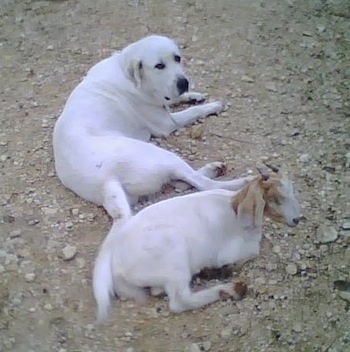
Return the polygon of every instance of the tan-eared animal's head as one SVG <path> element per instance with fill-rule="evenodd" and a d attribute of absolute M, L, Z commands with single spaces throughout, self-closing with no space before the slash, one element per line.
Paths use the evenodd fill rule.
<path fill-rule="evenodd" d="M 300 218 L 300 209 L 299 204 L 295 197 L 292 183 L 287 177 L 285 173 L 273 167 L 268 166 L 274 171 L 271 174 L 258 168 L 260 175 L 236 195 L 233 197 L 232 206 L 241 223 L 242 227 L 247 228 L 261 228 L 264 214 L 274 221 L 284 223 L 291 227 L 297 226 Z"/>

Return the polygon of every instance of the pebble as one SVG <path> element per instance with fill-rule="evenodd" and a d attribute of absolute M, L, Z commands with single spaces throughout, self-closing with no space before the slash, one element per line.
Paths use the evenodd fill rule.
<path fill-rule="evenodd" d="M 298 270 L 298 268 L 296 264 L 292 263 L 291 263 L 287 265 L 285 271 L 286 269 L 286 273 L 290 275 L 294 275 L 297 274 Z"/>
<path fill-rule="evenodd" d="M 281 253 L 281 247 L 277 245 L 273 246 L 273 252 L 279 254 L 277 253 Z"/>
<path fill-rule="evenodd" d="M 49 216 L 57 214 L 57 209 L 46 207 L 42 207 L 41 211 L 47 216 Z"/>
<path fill-rule="evenodd" d="M 68 223 L 67 221 L 65 225 L 66 229 L 69 229 L 73 227 L 73 223 L 70 221 L 68 221 Z"/>
<path fill-rule="evenodd" d="M 303 36 L 312 37 L 312 33 L 308 31 L 304 31 L 303 34 Z"/>
<path fill-rule="evenodd" d="M 35 273 L 27 273 L 24 278 L 25 278 L 25 281 L 29 283 L 32 282 L 34 282 L 36 278 L 36 277 Z"/>
<path fill-rule="evenodd" d="M 303 163 L 308 163 L 310 160 L 310 155 L 307 153 L 305 153 L 299 156 L 299 161 Z"/>
<path fill-rule="evenodd" d="M 77 248 L 76 247 L 71 245 L 68 245 L 62 249 L 63 260 L 68 261 L 72 259 L 76 256 L 77 252 Z"/>
<path fill-rule="evenodd" d="M 71 209 L 71 211 L 72 215 L 77 216 L 79 215 L 79 209 L 78 208 L 75 208 Z"/>
<path fill-rule="evenodd" d="M 293 327 L 293 331 L 298 333 L 302 332 L 302 328 L 300 324 L 295 324 Z"/>
<path fill-rule="evenodd" d="M 190 135 L 192 139 L 197 139 L 197 140 L 201 139 L 201 138 L 203 134 L 203 130 L 201 125 L 197 125 L 193 126 L 191 130 Z"/>
<path fill-rule="evenodd" d="M 347 164 L 349 164 L 350 162 L 350 151 L 348 152 L 347 152 L 345 156 L 347 160 Z"/>
<path fill-rule="evenodd" d="M 202 350 L 207 351 L 209 351 L 211 347 L 211 343 L 210 341 L 206 341 L 202 343 Z"/>
<path fill-rule="evenodd" d="M 265 155 L 263 156 L 262 156 L 259 158 L 263 161 L 269 161 L 270 157 Z"/>
<path fill-rule="evenodd" d="M 278 90 L 275 83 L 273 82 L 267 82 L 266 84 L 265 82 L 265 87 L 268 91 L 273 92 L 277 92 Z"/>
<path fill-rule="evenodd" d="M 338 233 L 336 229 L 334 227 L 330 226 L 320 225 L 316 231 L 316 238 L 319 242 L 323 243 L 327 243 L 336 241 L 338 237 Z"/>
<path fill-rule="evenodd" d="M 277 269 L 277 264 L 271 263 L 267 263 L 266 266 L 266 270 L 269 272 L 273 271 Z"/>
<path fill-rule="evenodd" d="M 340 298 L 344 300 L 345 300 L 350 303 L 350 292 L 346 291 L 341 291 L 338 293 Z"/>
<path fill-rule="evenodd" d="M 220 332 L 220 337 L 224 339 L 228 339 L 231 335 L 232 331 L 232 328 L 230 327 L 228 327 L 224 329 Z"/>
<path fill-rule="evenodd" d="M 249 83 L 254 83 L 255 81 L 254 79 L 246 75 L 244 75 L 241 77 L 241 81 Z"/>
<path fill-rule="evenodd" d="M 347 231 L 350 230 L 350 222 L 345 222 L 345 223 L 341 225 L 341 227 L 342 229 Z"/>
<path fill-rule="evenodd" d="M 50 311 L 54 308 L 53 307 L 50 303 L 48 303 L 44 305 L 44 308 L 49 311 Z"/>
<path fill-rule="evenodd" d="M 194 343 L 192 343 L 189 350 L 191 352 L 201 352 L 201 350 L 198 344 Z"/>

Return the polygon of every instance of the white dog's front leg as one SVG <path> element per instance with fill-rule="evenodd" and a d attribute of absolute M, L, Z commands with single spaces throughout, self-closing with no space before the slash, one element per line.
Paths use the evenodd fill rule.
<path fill-rule="evenodd" d="M 200 118 L 204 118 L 211 115 L 218 114 L 223 110 L 223 103 L 218 101 L 214 102 L 196 106 L 194 106 L 179 112 L 171 113 L 171 117 L 178 126 L 184 126 L 193 123 Z"/>
<path fill-rule="evenodd" d="M 174 101 L 172 105 L 178 104 L 181 103 L 186 103 L 191 104 L 200 103 L 205 101 L 205 97 L 203 94 L 196 92 L 186 92 L 179 96 L 179 98 L 175 101 Z"/>

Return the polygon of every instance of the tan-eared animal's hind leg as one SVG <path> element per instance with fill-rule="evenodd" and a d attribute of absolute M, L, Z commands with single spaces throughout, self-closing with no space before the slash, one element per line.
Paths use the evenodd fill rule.
<path fill-rule="evenodd" d="M 246 289 L 242 291 L 236 284 L 228 283 L 219 285 L 196 292 L 192 292 L 187 282 L 172 282 L 166 289 L 166 292 L 169 298 L 169 307 L 172 312 L 179 313 L 187 310 L 191 310 L 199 308 L 222 299 L 232 298 L 237 300 L 242 298 L 245 294 Z"/>

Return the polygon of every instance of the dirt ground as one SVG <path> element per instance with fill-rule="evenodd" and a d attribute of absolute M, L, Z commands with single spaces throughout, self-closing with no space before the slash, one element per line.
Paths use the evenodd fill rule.
<path fill-rule="evenodd" d="M 0 351 L 32 352 L 51 351 L 67 352 L 94 351 L 146 352 L 185 351 L 189 352 L 308 351 L 350 352 L 350 170 L 350 92 L 350 4 L 348 0 L 236 0 L 232 1 L 166 0 L 77 0 L 65 1 L 1 0 L 0 5 L 0 80 L 1 120 L 0 139 L 1 203 L 0 296 Z M 229 168 L 228 178 L 248 172 L 264 161 L 287 167 L 294 181 L 302 208 L 303 220 L 297 228 L 292 229 L 266 222 L 261 256 L 243 267 L 238 274 L 249 286 L 249 295 L 240 302 L 220 302 L 200 310 L 176 315 L 168 312 L 166 299 L 152 298 L 146 306 L 138 306 L 130 301 L 115 301 L 110 322 L 102 328 L 94 324 L 95 304 L 91 292 L 91 268 L 99 246 L 110 226 L 110 220 L 103 210 L 80 199 L 62 186 L 55 174 L 51 141 L 52 129 L 69 93 L 91 66 L 114 51 L 150 33 L 164 34 L 174 38 L 182 47 L 187 71 L 196 90 L 227 103 L 227 111 L 198 125 L 184 129 L 164 140 L 153 141 L 180 154 L 194 166 L 203 165 L 206 161 L 225 160 Z M 64 260 L 63 248 L 72 251 L 72 260 Z M 201 279 L 201 286 L 214 284 Z"/>

